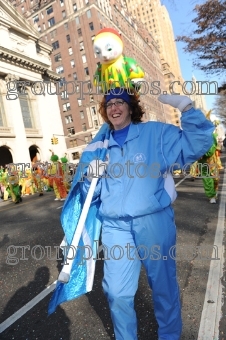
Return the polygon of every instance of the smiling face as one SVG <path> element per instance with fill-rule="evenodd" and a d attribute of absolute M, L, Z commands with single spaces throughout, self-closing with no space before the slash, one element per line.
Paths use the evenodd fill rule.
<path fill-rule="evenodd" d="M 106 106 L 106 110 L 107 116 L 109 120 L 112 124 L 113 125 L 115 130 L 119 130 L 122 129 L 131 123 L 131 114 L 132 112 L 128 104 L 124 100 L 119 98 L 117 99 L 114 98 L 107 102 Z M 114 103 L 116 103 L 116 105 L 110 105 Z"/>
<path fill-rule="evenodd" d="M 100 59 L 102 64 L 109 64 L 113 62 L 119 58 L 122 54 L 123 49 L 123 45 L 121 39 L 117 36 L 115 34 L 104 32 L 105 33 L 98 34 L 94 40 L 94 44 L 93 45 L 94 51 Z"/>

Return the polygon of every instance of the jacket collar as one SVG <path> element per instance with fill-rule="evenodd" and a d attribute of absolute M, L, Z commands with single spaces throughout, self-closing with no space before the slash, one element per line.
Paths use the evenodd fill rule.
<path fill-rule="evenodd" d="M 128 141 L 132 140 L 138 137 L 140 133 L 139 132 L 139 123 L 137 124 L 131 123 L 129 129 L 126 140 L 125 139 L 125 144 Z M 113 130 L 112 132 L 111 130 L 109 142 L 109 147 L 114 146 L 118 146 L 118 144 L 114 139 L 112 135 Z"/>

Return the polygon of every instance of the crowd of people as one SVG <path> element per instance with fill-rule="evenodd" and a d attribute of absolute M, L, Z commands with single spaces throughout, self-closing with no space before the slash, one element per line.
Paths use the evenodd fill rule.
<path fill-rule="evenodd" d="M 76 167 L 72 169 L 68 164 L 66 156 L 62 157 L 61 159 L 50 150 L 52 152 L 51 163 L 43 162 L 32 163 L 32 169 L 26 169 L 24 173 L 19 167 L 17 169 L 9 165 L 0 166 L 0 202 L 11 200 L 15 203 L 19 203 L 22 202 L 22 197 L 37 194 L 42 197 L 45 191 L 54 191 L 56 201 L 58 200 L 63 201 L 65 200 L 69 191 L 74 172 Z M 210 149 L 197 161 L 193 163 L 190 169 L 190 174 L 191 180 L 200 177 L 202 178 L 205 195 L 209 198 L 210 203 L 216 203 L 218 194 L 218 188 L 220 176 L 220 170 L 224 170 L 220 157 L 222 152 L 226 147 L 221 139 L 217 138 L 217 134 L 214 134 L 214 142 Z M 182 169 L 173 170 L 172 176 L 175 177 L 188 174 L 182 174 Z M 48 164 L 48 168 L 47 171 L 41 164 Z"/>
<path fill-rule="evenodd" d="M 55 196 L 55 200 L 64 201 L 70 188 L 70 184 L 66 164 L 68 161 L 65 155 L 61 159 L 51 151 L 52 152 L 51 163 L 46 162 L 44 163 L 39 162 L 35 163 L 31 163 L 31 168 L 25 170 L 20 167 L 13 164 L 2 166 L 0 166 L 0 200 L 1 202 L 10 200 L 16 204 L 22 202 L 22 197 L 37 194 L 42 197 L 45 191 L 54 191 Z M 47 169 L 42 165 L 47 163 Z"/>

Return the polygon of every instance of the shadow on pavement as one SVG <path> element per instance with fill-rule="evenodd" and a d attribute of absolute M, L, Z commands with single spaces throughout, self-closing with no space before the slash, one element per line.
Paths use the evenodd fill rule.
<path fill-rule="evenodd" d="M 59 305 L 57 312 L 48 317 L 47 314 L 47 308 L 50 297 L 48 294 L 47 296 L 31 309 L 28 312 L 15 322 L 1 334 L 1 339 L 30 339 L 28 340 L 38 339 L 59 340 L 59 339 L 70 340 L 70 329 L 69 331 L 70 321 L 65 312 Z M 48 284 L 50 275 L 48 267 L 42 266 L 36 270 L 34 280 L 30 282 L 27 286 L 19 288 L 6 305 L 1 316 L 0 322 L 2 322 L 12 315 L 45 289 Z"/>

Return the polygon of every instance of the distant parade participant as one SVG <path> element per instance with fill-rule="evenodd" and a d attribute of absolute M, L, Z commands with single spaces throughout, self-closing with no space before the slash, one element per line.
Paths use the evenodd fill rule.
<path fill-rule="evenodd" d="M 39 196 L 43 196 L 44 188 L 43 178 L 44 170 L 42 168 L 41 164 L 37 163 L 33 163 L 32 166 L 33 178 L 36 188 L 36 190 L 39 194 Z"/>
<path fill-rule="evenodd" d="M 34 195 L 35 190 L 34 189 L 34 181 L 32 173 L 30 169 L 26 169 L 25 172 L 25 177 L 21 177 L 20 179 L 20 183 L 22 187 L 22 196 L 33 195 Z"/>
<path fill-rule="evenodd" d="M 206 196 L 208 197 L 211 204 L 215 204 L 218 195 L 219 175 L 219 169 L 217 163 L 216 151 L 217 147 L 217 141 L 216 136 L 217 135 L 213 134 L 214 143 L 213 144 L 209 150 L 199 159 L 199 163 L 201 163 L 200 171 Z"/>
<path fill-rule="evenodd" d="M 0 166 L 0 201 L 2 201 L 4 197 L 5 188 L 4 177 L 4 170 L 3 166 Z"/>
<path fill-rule="evenodd" d="M 58 156 L 54 154 L 54 153 L 51 149 L 52 155 L 50 159 L 52 161 L 50 178 L 53 177 L 50 180 L 50 184 L 52 182 L 53 187 L 56 198 L 55 197 L 56 202 L 58 200 L 63 201 L 65 200 L 67 196 L 67 192 L 65 186 L 63 182 L 63 175 L 62 162 L 60 161 Z"/>
<path fill-rule="evenodd" d="M 11 174 L 11 171 L 10 171 L 8 179 L 9 186 L 10 190 L 10 194 L 12 198 L 12 201 L 16 204 L 22 202 L 21 193 L 21 185 L 19 185 L 19 172 L 18 170 L 14 170 Z"/>
<path fill-rule="evenodd" d="M 63 183 L 67 192 L 68 193 L 70 189 L 69 180 L 68 182 L 68 177 L 69 173 L 68 172 L 69 170 L 67 165 L 68 163 L 67 154 L 65 153 L 64 157 L 61 158 L 62 165 L 62 169 Z"/>

